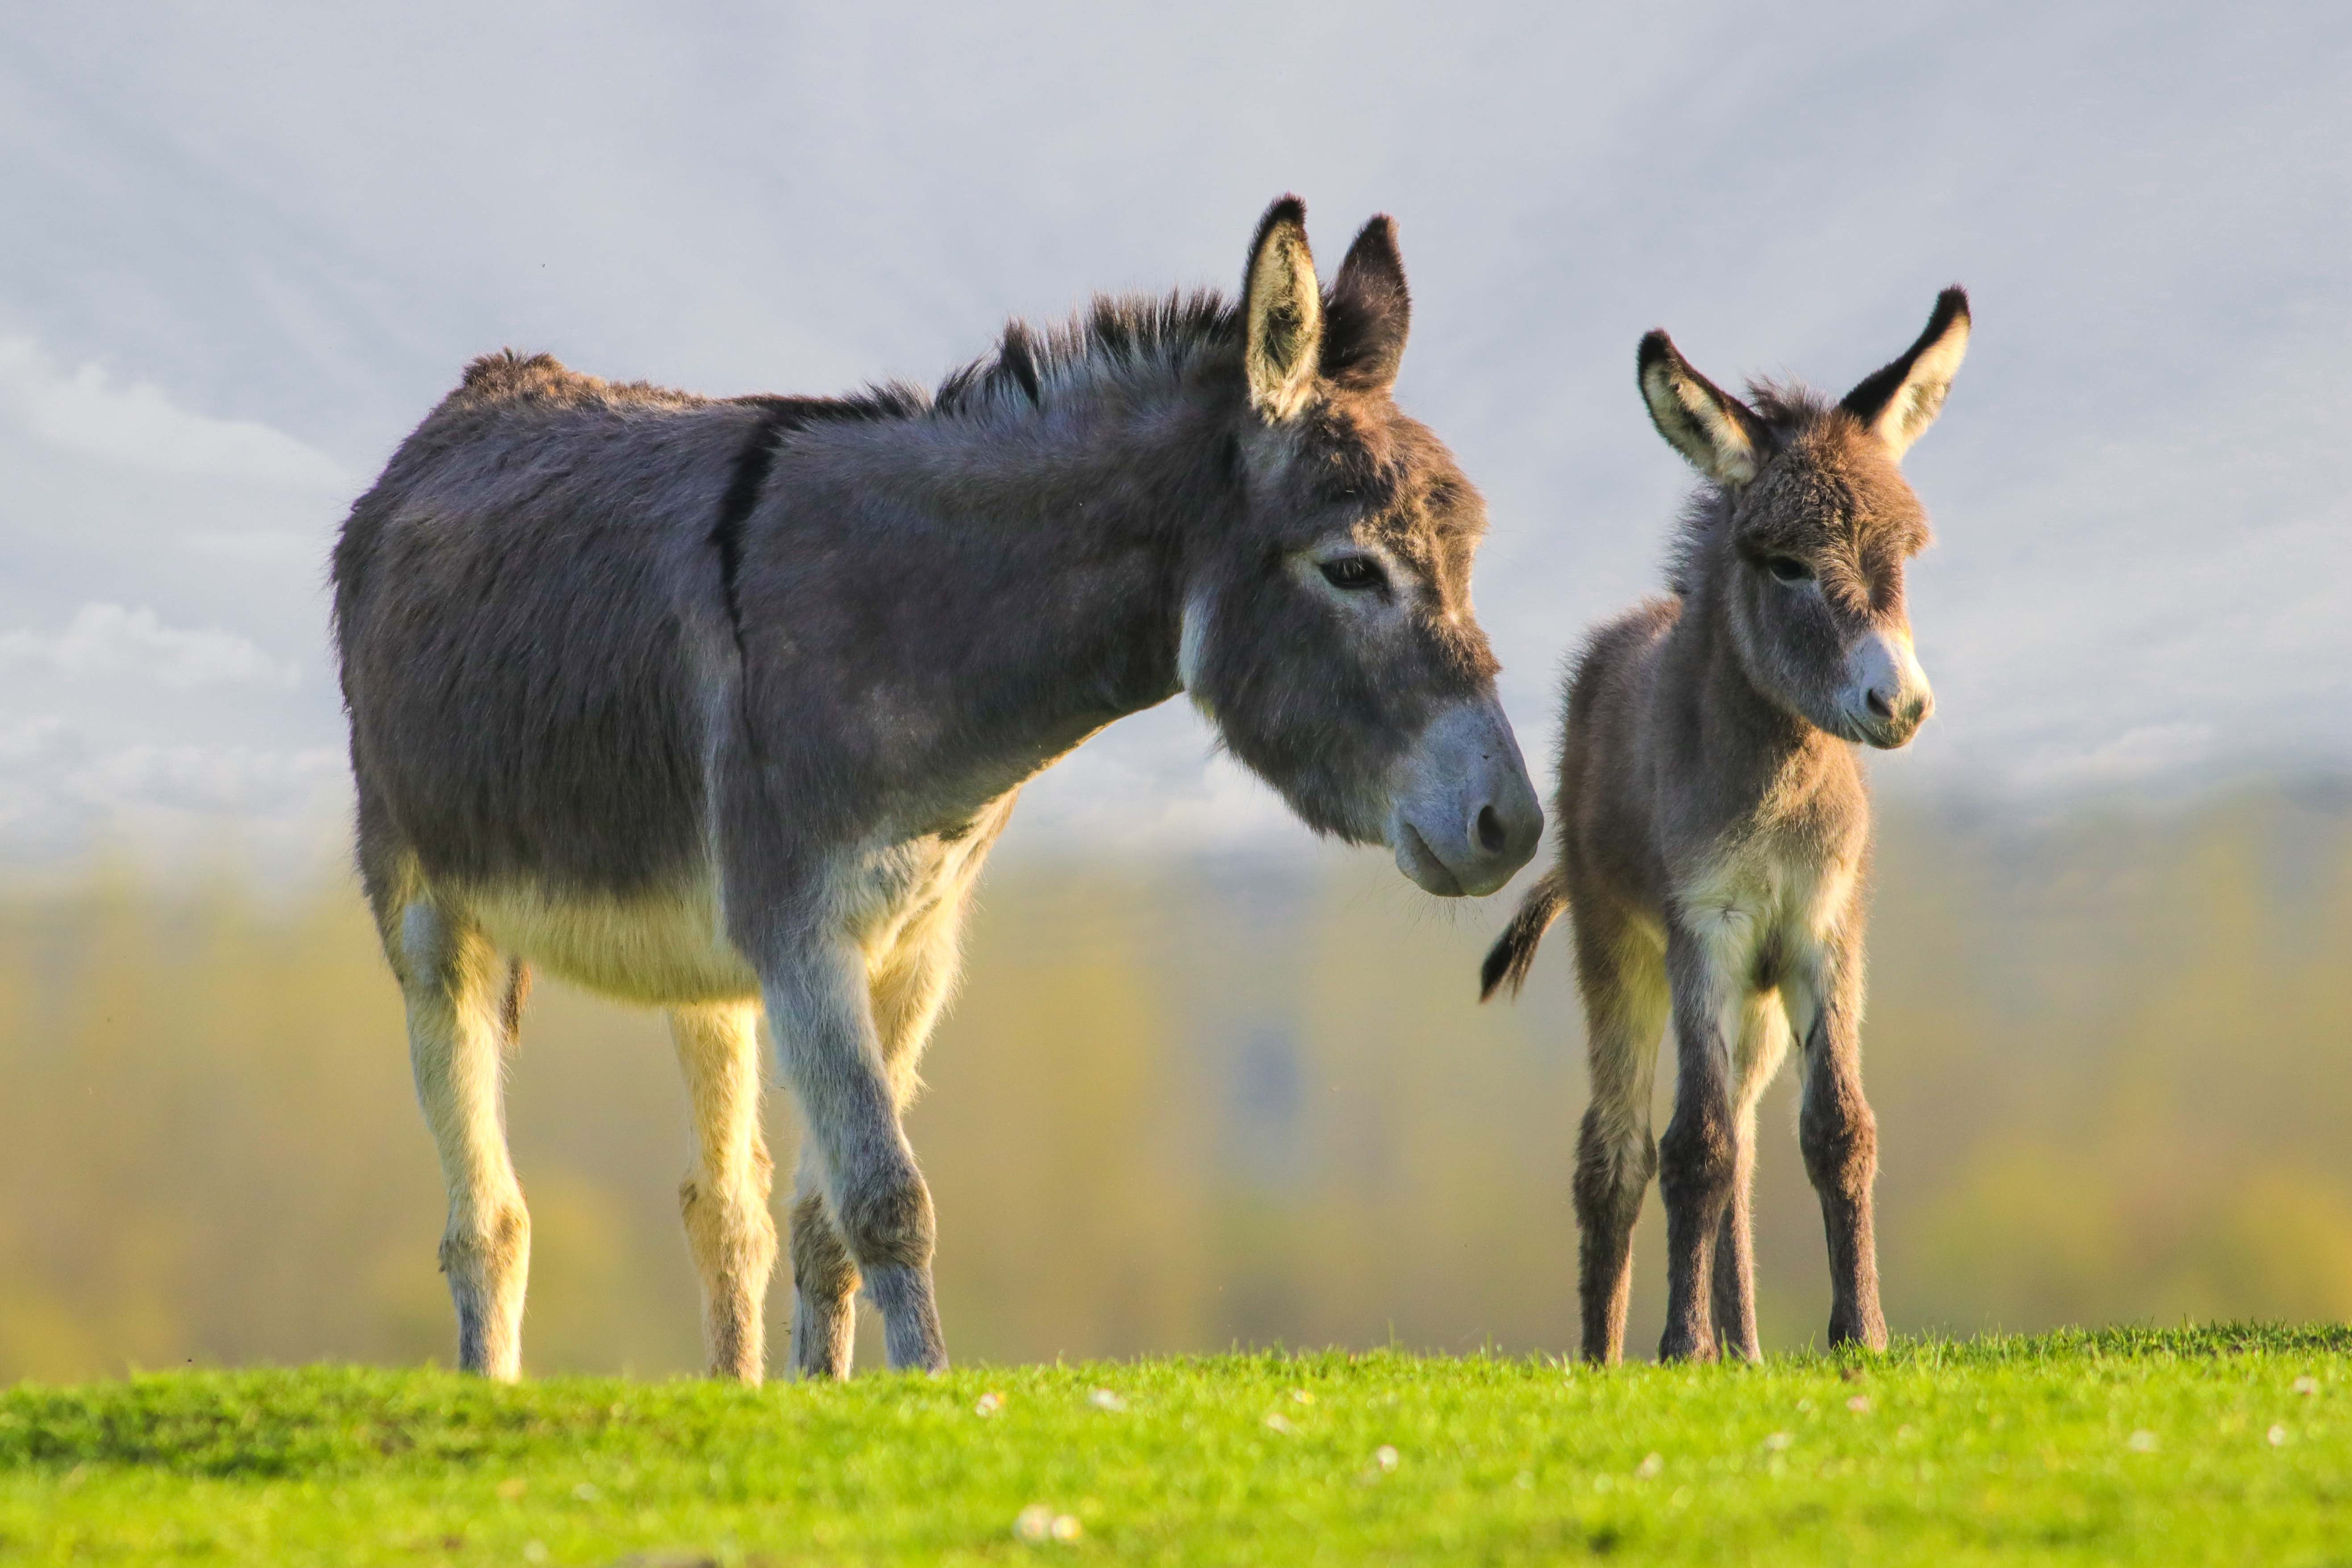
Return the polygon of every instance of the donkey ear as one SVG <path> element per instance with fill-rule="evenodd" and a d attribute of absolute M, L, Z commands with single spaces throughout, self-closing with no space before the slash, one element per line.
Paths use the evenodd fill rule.
<path fill-rule="evenodd" d="M 1322 350 L 1322 374 L 1330 380 L 1362 390 L 1384 390 L 1394 385 L 1409 331 L 1411 302 L 1392 217 L 1381 214 L 1370 220 L 1354 240 L 1334 280 L 1329 305 L 1328 324 Z"/>
<path fill-rule="evenodd" d="M 1725 486 L 1740 486 L 1753 479 L 1762 463 L 1769 439 L 1765 425 L 1739 400 L 1722 391 L 1690 366 L 1663 331 L 1652 331 L 1642 339 L 1637 356 L 1639 384 L 1654 424 L 1664 438 L 1706 478 Z"/>
<path fill-rule="evenodd" d="M 1245 331 L 1244 367 L 1251 404 L 1269 423 L 1288 420 L 1305 406 L 1316 378 L 1323 336 L 1322 299 L 1305 229 L 1305 204 L 1293 195 L 1276 200 L 1264 216 L 1252 244 L 1244 290 Z"/>
<path fill-rule="evenodd" d="M 1957 286 L 1941 292 L 1925 331 L 1903 355 L 1864 379 L 1843 400 L 1841 406 L 1876 434 L 1898 459 L 1935 420 L 1964 356 L 1972 322 L 1966 291 Z"/>

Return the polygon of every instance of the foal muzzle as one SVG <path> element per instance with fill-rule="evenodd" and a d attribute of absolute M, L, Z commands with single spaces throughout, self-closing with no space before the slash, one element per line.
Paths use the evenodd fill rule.
<path fill-rule="evenodd" d="M 1847 737 L 1880 749 L 1897 749 L 1909 742 L 1933 710 L 1933 693 L 1906 628 L 1873 628 L 1864 634 L 1846 657 L 1847 679 L 1838 699 Z"/>

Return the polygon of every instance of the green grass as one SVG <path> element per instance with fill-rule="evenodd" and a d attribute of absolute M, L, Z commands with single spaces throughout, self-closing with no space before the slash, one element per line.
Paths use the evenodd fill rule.
<path fill-rule="evenodd" d="M 838 1386 L 733 1387 L 567 1377 L 502 1388 L 442 1373 L 337 1368 L 141 1375 L 122 1384 L 0 1391 L 0 1563 L 778 1563 L 1560 1562 L 2352 1564 L 2352 1330 L 2193 1329 L 1905 1344 L 1883 1359 L 1779 1358 L 1761 1368 L 1635 1366 L 1601 1373 L 1536 1361 L 1324 1353 L 961 1370 L 940 1381 L 872 1374 Z M 1076 1540 L 1023 1541 L 1015 1520 L 1076 1520 Z"/>

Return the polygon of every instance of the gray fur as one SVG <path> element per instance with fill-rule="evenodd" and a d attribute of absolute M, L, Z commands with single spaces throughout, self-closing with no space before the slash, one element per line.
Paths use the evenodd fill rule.
<path fill-rule="evenodd" d="M 716 399 L 578 375 L 546 357 L 488 356 L 404 443 L 347 521 L 334 556 L 335 610 L 357 784 L 359 866 L 409 1005 L 419 1084 L 452 1193 L 446 1258 L 468 1368 L 515 1376 L 529 1219 L 504 1146 L 497 1071 L 510 957 L 676 1012 L 699 1149 L 682 1199 L 709 1307 L 714 1371 L 758 1377 L 758 1306 L 771 1258 L 766 1156 L 743 1107 L 744 1005 L 763 1004 L 808 1137 L 793 1200 L 794 1363 L 806 1373 L 845 1373 L 851 1295 L 862 1285 L 882 1313 L 893 1366 L 945 1364 L 930 1279 L 932 1204 L 899 1122 L 924 1043 L 953 983 L 961 905 L 1024 782 L 1104 724 L 1189 689 L 1228 747 L 1320 832 L 1391 846 L 1401 868 L 1434 892 L 1490 892 L 1533 854 L 1542 817 L 1493 689 L 1495 662 L 1469 609 L 1469 574 L 1484 506 L 1443 445 L 1390 395 L 1410 310 L 1389 220 L 1368 224 L 1328 290 L 1316 283 L 1299 203 L 1286 197 L 1259 226 L 1239 307 L 1210 295 L 1100 302 L 1073 324 L 1039 335 L 1015 322 L 994 356 L 950 376 L 934 396 L 895 385 L 847 399 Z"/>
<path fill-rule="evenodd" d="M 1928 542 L 1926 516 L 1895 461 L 1940 405 L 1969 330 L 1965 296 L 1949 289 L 1915 347 L 1834 408 L 1803 392 L 1758 386 L 1746 405 L 1698 376 L 1661 332 L 1643 341 L 1639 383 L 1659 432 L 1709 479 L 1686 515 L 1675 554 L 1672 591 L 1596 631 L 1567 682 L 1557 805 L 1559 857 L 1486 962 L 1484 993 L 1521 984 L 1546 926 L 1570 911 L 1593 1085 L 1575 1167 L 1584 1355 L 1603 1363 L 1622 1354 L 1633 1227 L 1651 1175 L 1658 1175 L 1668 1216 L 1669 1307 L 1662 1356 L 1756 1355 L 1749 1214 L 1756 1102 L 1793 1037 L 1802 1053 L 1801 1149 L 1825 1216 L 1833 1293 L 1830 1342 L 1885 1346 L 1872 1229 L 1876 1127 L 1861 1086 L 1859 1052 L 1869 805 L 1857 745 L 1906 744 L 1931 705 L 1909 643 L 1904 563 Z M 1649 1109 L 1658 1037 L 1669 1019 L 1677 1052 L 1675 1110 L 1654 1146 Z"/>

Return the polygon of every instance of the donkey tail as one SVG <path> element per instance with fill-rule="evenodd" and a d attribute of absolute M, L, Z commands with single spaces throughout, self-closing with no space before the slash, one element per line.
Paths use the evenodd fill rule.
<path fill-rule="evenodd" d="M 502 1046 L 505 1053 L 510 1056 L 519 1048 L 520 1021 L 531 986 L 533 973 L 528 964 L 518 958 L 510 961 L 506 989 L 500 1006 L 499 1022 L 503 1037 Z"/>
<path fill-rule="evenodd" d="M 1544 933 L 1569 906 L 1565 875 L 1556 867 L 1534 883 L 1518 911 L 1487 955 L 1482 966 L 1480 1001 L 1487 1001 L 1507 983 L 1514 998 L 1520 993 Z"/>

